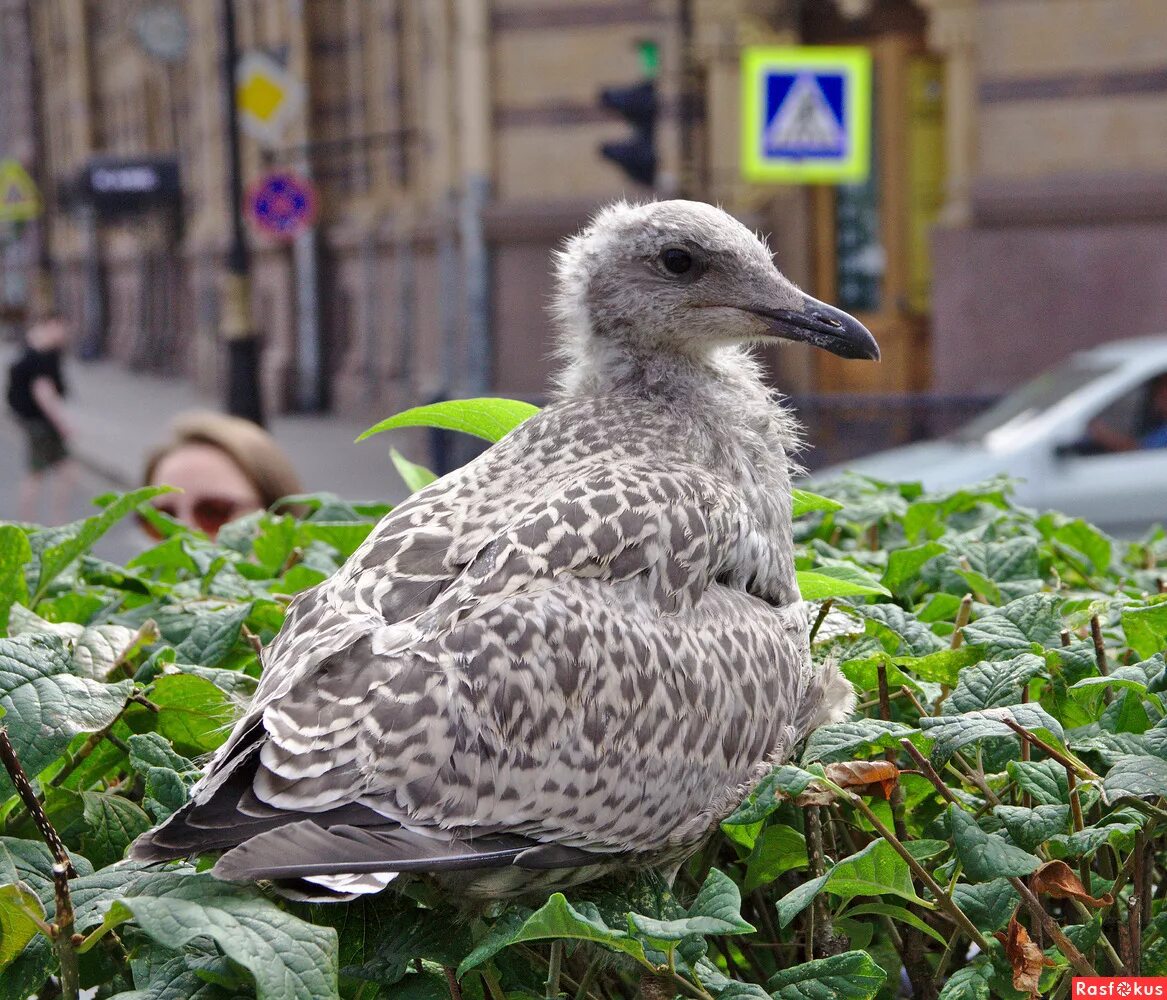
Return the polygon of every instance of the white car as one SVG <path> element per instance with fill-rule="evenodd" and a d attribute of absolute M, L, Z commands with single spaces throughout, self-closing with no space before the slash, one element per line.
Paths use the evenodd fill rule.
<path fill-rule="evenodd" d="M 1039 509 L 1053 509 L 1085 518 L 1117 536 L 1135 536 L 1155 523 L 1167 523 L 1167 447 L 1148 447 L 1167 438 L 1167 412 L 1162 412 L 1167 391 L 1167 363 L 1167 335 L 1112 342 L 1072 356 L 1065 364 L 1036 378 L 948 437 L 896 448 L 814 473 L 819 483 L 848 470 L 886 481 L 919 481 L 929 490 L 955 488 L 1004 474 L 1017 479 L 1017 501 Z M 1100 440 L 1115 448 L 1124 439 L 1131 450 L 1109 451 Z"/>

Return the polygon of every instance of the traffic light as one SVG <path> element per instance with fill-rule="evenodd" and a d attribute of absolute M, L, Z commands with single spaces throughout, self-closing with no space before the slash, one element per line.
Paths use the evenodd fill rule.
<path fill-rule="evenodd" d="M 659 61 L 658 48 L 655 42 L 643 41 L 637 45 L 646 78 L 642 82 L 627 86 L 602 88 L 599 98 L 602 107 L 617 112 L 632 125 L 634 132 L 630 138 L 620 141 L 602 143 L 601 155 L 618 165 L 634 181 L 650 187 L 655 183 L 657 164 L 655 145 L 655 133 L 658 105 L 655 78 Z"/>

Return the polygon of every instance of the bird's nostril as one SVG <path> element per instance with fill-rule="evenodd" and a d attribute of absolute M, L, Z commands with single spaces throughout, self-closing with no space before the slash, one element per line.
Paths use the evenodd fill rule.
<path fill-rule="evenodd" d="M 842 329 L 842 323 L 834 317 L 818 312 L 814 312 L 811 317 L 815 320 L 833 328 Z"/>

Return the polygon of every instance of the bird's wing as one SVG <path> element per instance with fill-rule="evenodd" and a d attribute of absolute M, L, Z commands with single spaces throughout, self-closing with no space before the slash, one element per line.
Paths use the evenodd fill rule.
<path fill-rule="evenodd" d="M 450 614 L 465 615 L 478 603 L 520 592 L 536 582 L 563 574 L 619 580 L 643 573 L 650 575 L 658 604 L 666 613 L 694 603 L 711 580 L 732 560 L 737 546 L 750 528 L 750 512 L 739 491 L 678 451 L 674 442 L 612 433 L 609 441 L 591 441 L 580 428 L 600 422 L 601 414 L 577 403 L 544 410 L 466 468 L 420 491 L 386 517 L 338 574 L 324 585 L 333 604 L 391 623 L 423 614 L 434 629 Z M 604 412 L 606 425 L 627 428 L 636 418 Z"/>
<path fill-rule="evenodd" d="M 227 780 L 180 816 L 168 842 L 193 850 L 235 839 L 247 848 L 224 856 L 224 873 L 296 877 L 299 865 L 312 875 L 465 866 L 467 843 L 484 855 L 481 864 L 520 863 L 525 842 L 578 851 L 553 864 L 582 864 L 604 855 L 658 851 L 698 841 L 774 758 L 783 757 L 805 733 L 822 702 L 825 679 L 810 672 L 803 643 L 805 624 L 754 598 L 714 584 L 698 605 L 665 618 L 651 613 L 651 591 L 643 579 L 618 584 L 567 577 L 541 591 L 504 598 L 488 611 L 398 653 L 380 654 L 377 635 L 368 635 L 323 663 L 321 671 L 268 705 L 251 741 L 245 744 L 247 788 Z M 268 836 L 258 825 L 275 812 L 289 822 Z M 366 817 L 353 823 L 354 808 Z"/>

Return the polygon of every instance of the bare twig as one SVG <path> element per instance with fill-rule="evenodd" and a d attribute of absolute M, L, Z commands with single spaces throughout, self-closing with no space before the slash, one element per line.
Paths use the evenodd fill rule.
<path fill-rule="evenodd" d="M 545 1000 L 554 1000 L 558 997 L 560 990 L 560 977 L 562 968 L 563 950 L 563 941 L 558 939 L 551 942 L 548 976 L 545 983 Z"/>
<path fill-rule="evenodd" d="M 809 642 L 813 642 L 818 632 L 830 611 L 835 599 L 827 597 L 821 604 L 815 620 L 809 632 Z"/>
<path fill-rule="evenodd" d="M 78 1000 L 80 988 L 78 956 L 74 939 L 75 920 L 68 880 L 73 870 L 67 859 L 63 861 L 57 861 L 52 867 L 55 904 L 55 913 L 53 925 L 53 943 L 60 966 L 60 986 L 63 1000 Z"/>
<path fill-rule="evenodd" d="M 963 641 L 963 628 L 968 624 L 971 613 L 971 608 L 973 601 L 972 593 L 966 593 L 962 599 L 954 625 L 954 629 L 950 641 L 950 649 L 959 649 Z"/>
<path fill-rule="evenodd" d="M 1099 615 L 1092 615 L 1090 621 L 1090 630 L 1094 648 L 1096 664 L 1101 675 L 1108 676 L 1109 671 L 1100 622 Z"/>
<path fill-rule="evenodd" d="M 463 996 L 461 988 L 457 978 L 456 969 L 444 965 L 443 970 L 446 979 L 451 1000 L 463 1000 Z"/>
<path fill-rule="evenodd" d="M 69 776 L 75 771 L 78 766 L 86 760 L 103 740 L 108 740 L 121 748 L 129 749 L 112 734 L 112 730 L 121 719 L 130 701 L 134 700 L 132 694 L 127 702 L 111 722 L 101 729 L 89 735 L 76 753 L 70 756 L 65 764 L 52 778 L 48 783 L 53 787 L 60 787 Z M 159 709 L 154 703 L 149 703 L 156 713 Z"/>
<path fill-rule="evenodd" d="M 907 864 L 916 877 L 929 889 L 938 904 L 970 938 L 983 950 L 988 950 L 988 943 L 979 930 L 907 849 L 892 831 L 888 829 L 862 798 L 836 786 L 832 789 L 849 802 L 862 813 L 878 834 L 890 844 Z"/>
<path fill-rule="evenodd" d="M 1008 718 L 1001 718 L 1000 721 L 1024 739 L 1028 741 L 1068 769 L 1072 769 L 1081 778 L 1091 780 L 1098 780 L 1098 776 L 1081 762 L 1069 757 L 1012 720 Z"/>
<path fill-rule="evenodd" d="M 73 868 L 66 848 L 49 820 L 20 763 L 7 733 L 7 728 L 0 725 L 0 758 L 15 787 L 22 802 L 27 809 L 56 862 L 64 865 L 67 877 L 75 877 L 76 873 Z"/>
<path fill-rule="evenodd" d="M 821 893 L 816 895 L 809 910 L 807 920 L 806 948 L 808 961 L 829 955 L 830 944 L 834 936 L 825 895 Z M 819 806 L 808 806 L 804 812 L 806 827 L 808 855 L 811 879 L 822 876 L 825 869 L 821 812 Z"/>
<path fill-rule="evenodd" d="M 1098 974 L 1082 954 L 1065 935 L 1041 905 L 1039 901 L 1021 878 L 1010 877 L 1009 882 L 1019 893 L 1026 907 L 1053 941 L 1072 966 L 1083 976 L 1097 976 Z M 924 773 L 948 802 L 955 804 L 959 804 L 955 798 L 931 765 L 906 739 L 901 744 L 917 762 Z"/>
<path fill-rule="evenodd" d="M 74 930 L 74 917 L 68 879 L 76 875 L 66 848 L 47 816 L 32 786 L 17 757 L 5 727 L 0 726 L 0 758 L 21 800 L 31 816 L 54 859 L 52 870 L 55 896 L 55 916 L 51 927 L 53 944 L 60 966 L 60 987 L 63 1000 L 77 1000 L 79 993 L 79 973 L 77 951 L 73 940 Z"/>
<path fill-rule="evenodd" d="M 1145 859 L 1144 854 L 1146 842 L 1145 834 L 1141 830 L 1136 833 L 1133 853 L 1134 861 L 1132 879 L 1132 890 L 1128 900 L 1128 912 L 1127 935 L 1130 947 L 1130 956 L 1128 963 L 1130 975 L 1138 977 L 1141 973 L 1142 929 L 1144 914 Z"/>

